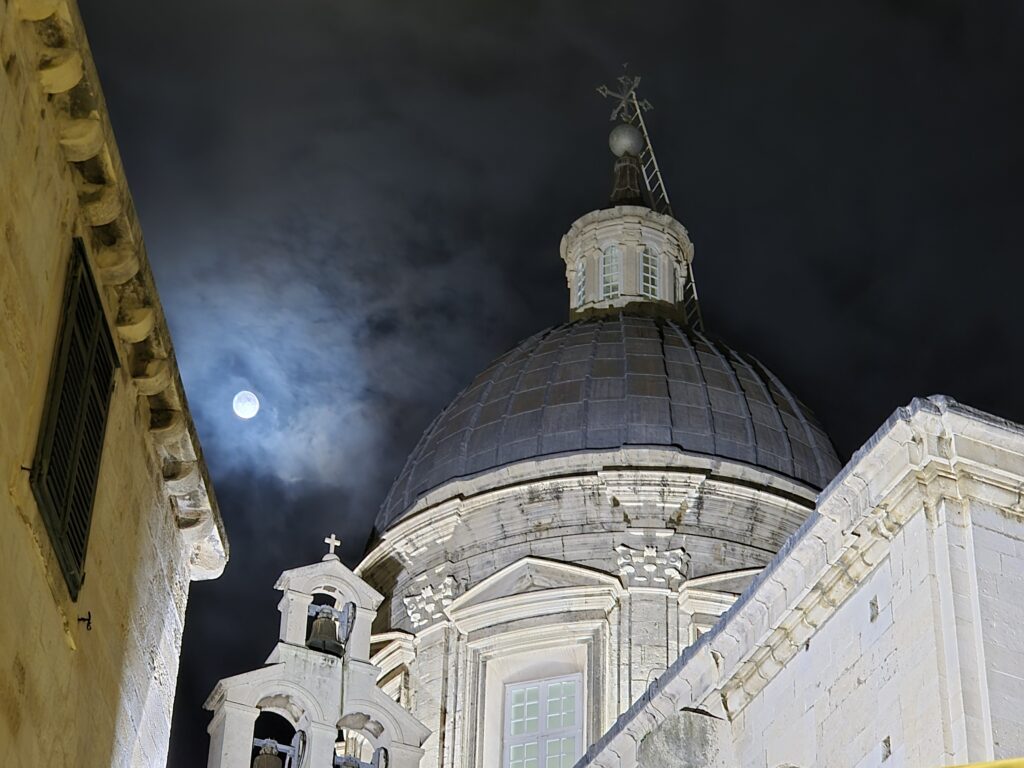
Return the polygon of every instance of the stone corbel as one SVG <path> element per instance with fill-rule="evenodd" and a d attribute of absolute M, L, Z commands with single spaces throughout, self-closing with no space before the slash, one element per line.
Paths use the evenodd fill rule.
<path fill-rule="evenodd" d="M 163 476 L 164 484 L 169 494 L 177 496 L 184 496 L 196 492 L 202 483 L 202 479 L 197 461 L 176 461 L 165 465 Z"/>
<path fill-rule="evenodd" d="M 182 412 L 177 410 L 155 410 L 151 412 L 150 432 L 157 444 L 167 445 L 179 440 L 186 432 L 186 423 Z"/>
<path fill-rule="evenodd" d="M 69 162 L 81 162 L 96 156 L 103 147 L 105 139 L 101 121 L 95 117 L 76 119 L 65 117 L 60 120 L 59 129 L 59 141 L 65 152 L 66 157 Z"/>
<path fill-rule="evenodd" d="M 633 526 L 663 526 L 669 512 L 677 512 L 687 505 L 692 505 L 706 476 L 695 473 L 617 470 L 598 472 L 606 495 L 610 503 L 623 507 Z"/>
<path fill-rule="evenodd" d="M 216 579 L 222 574 L 227 561 L 227 554 L 224 548 L 220 533 L 213 521 L 212 510 L 207 510 L 207 514 L 202 519 L 202 524 L 186 531 L 186 533 L 194 532 L 204 534 L 200 535 L 185 536 L 187 540 L 191 541 L 190 568 L 190 580 L 197 581 Z"/>
<path fill-rule="evenodd" d="M 133 376 L 133 380 L 141 395 L 151 396 L 157 394 L 168 388 L 171 382 L 171 370 L 166 358 L 154 358 L 146 362 L 138 373 Z"/>
<path fill-rule="evenodd" d="M 121 339 L 128 343 L 137 343 L 143 341 L 154 330 L 156 319 L 156 313 L 151 305 L 131 308 L 121 307 L 117 321 L 117 331 Z"/>
<path fill-rule="evenodd" d="M 62 3 L 62 0 L 13 0 L 13 6 L 16 13 L 22 20 L 29 21 L 40 21 L 54 14 Z"/>
<path fill-rule="evenodd" d="M 102 226 L 110 223 L 118 217 L 123 209 L 119 192 L 116 186 L 112 184 L 83 184 L 79 197 L 83 213 L 87 222 L 92 226 Z"/>
<path fill-rule="evenodd" d="M 137 250 L 132 244 L 124 245 L 118 244 L 114 246 L 97 248 L 95 259 L 100 279 L 106 284 L 115 286 L 124 284 L 139 272 L 140 266 Z"/>
<path fill-rule="evenodd" d="M 38 73 L 41 87 L 44 92 L 50 94 L 57 94 L 67 92 L 76 86 L 81 80 L 83 76 L 83 62 L 81 54 L 77 50 L 65 48 L 49 48 L 42 56 Z"/>

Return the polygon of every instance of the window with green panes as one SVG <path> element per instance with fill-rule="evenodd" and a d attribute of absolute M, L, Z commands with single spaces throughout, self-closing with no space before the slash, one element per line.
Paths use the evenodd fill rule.
<path fill-rule="evenodd" d="M 621 281 L 622 255 L 620 249 L 613 245 L 606 248 L 601 255 L 601 294 L 603 299 L 615 298 L 619 296 L 621 291 Z"/>
<path fill-rule="evenodd" d="M 656 299 L 659 295 L 660 269 L 659 261 L 657 253 L 650 246 L 644 246 L 641 255 L 641 286 L 642 294 L 647 297 Z"/>
<path fill-rule="evenodd" d="M 563 677 L 520 683 L 506 686 L 504 768 L 571 768 L 580 756 L 583 744 L 581 675 L 572 675 Z"/>

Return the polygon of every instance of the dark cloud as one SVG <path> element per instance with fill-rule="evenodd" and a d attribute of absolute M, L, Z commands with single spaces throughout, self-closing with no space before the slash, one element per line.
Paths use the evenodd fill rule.
<path fill-rule="evenodd" d="M 820 414 L 843 455 L 849 455 L 893 409 L 915 395 L 942 392 L 1016 420 L 1024 420 L 1017 384 L 1022 372 L 1018 293 L 1024 274 L 1015 228 L 1024 210 L 1022 11 L 1019 4 L 903 1 L 843 3 L 663 2 L 350 2 L 339 0 L 150 3 L 80 0 L 189 393 L 232 541 L 232 562 L 220 581 L 193 585 L 172 741 L 172 765 L 200 764 L 208 746 L 201 703 L 216 679 L 261 664 L 275 639 L 276 573 L 314 558 L 327 531 L 344 536 L 347 561 L 357 560 L 387 486 L 431 417 L 487 362 L 522 337 L 565 318 L 566 294 L 557 241 L 575 217 L 603 203 L 611 180 L 604 119 L 609 109 L 592 91 L 630 61 L 656 108 L 649 121 L 675 207 L 697 245 L 697 277 L 710 329 L 762 359 Z M 246 424 L 230 415 L 230 397 L 243 386 L 260 393 L 265 410 Z"/>

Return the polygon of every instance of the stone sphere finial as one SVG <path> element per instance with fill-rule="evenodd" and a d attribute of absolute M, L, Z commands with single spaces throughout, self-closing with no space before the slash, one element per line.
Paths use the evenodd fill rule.
<path fill-rule="evenodd" d="M 638 157 L 643 150 L 644 142 L 641 132 L 634 125 L 626 123 L 620 123 L 613 128 L 609 136 L 609 146 L 613 154 L 617 157 L 628 155 Z"/>

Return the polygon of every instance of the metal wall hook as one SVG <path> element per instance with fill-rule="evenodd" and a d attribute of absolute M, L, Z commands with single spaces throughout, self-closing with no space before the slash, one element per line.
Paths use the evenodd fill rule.
<path fill-rule="evenodd" d="M 92 620 L 91 611 L 89 611 L 86 616 L 79 616 L 76 620 L 80 623 L 85 623 L 86 627 L 86 631 L 91 631 L 92 627 Z"/>

